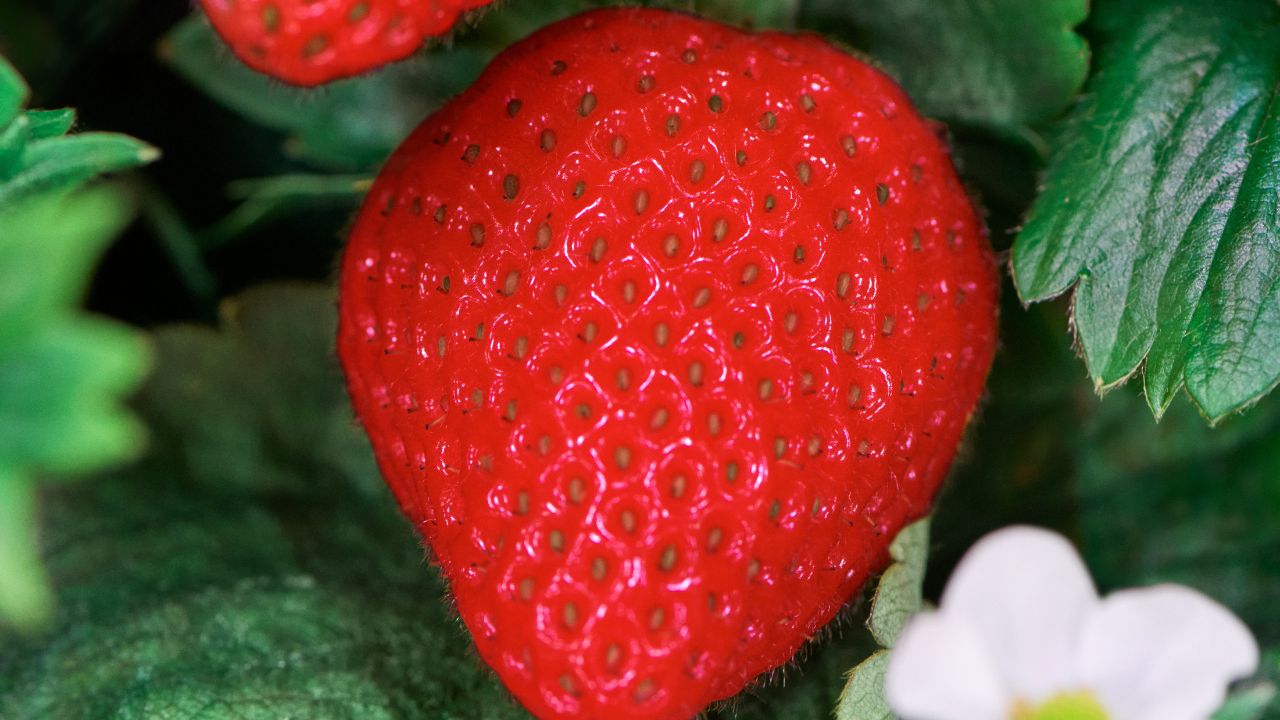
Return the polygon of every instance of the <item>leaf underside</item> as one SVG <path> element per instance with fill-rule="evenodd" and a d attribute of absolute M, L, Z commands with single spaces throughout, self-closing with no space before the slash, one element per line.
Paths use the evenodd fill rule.
<path fill-rule="evenodd" d="M 1154 2 L 1124 0 L 1099 7 L 1099 71 L 1064 126 L 1040 195 L 1015 245 L 1012 266 L 1021 298 L 1029 302 L 1053 298 L 1074 286 L 1074 324 L 1090 375 L 1100 389 L 1122 382 L 1145 364 L 1144 384 L 1150 408 L 1161 416 L 1184 384 L 1196 405 L 1214 421 L 1256 400 L 1280 381 L 1280 52 L 1280 7 L 1270 0 L 1161 0 Z"/>

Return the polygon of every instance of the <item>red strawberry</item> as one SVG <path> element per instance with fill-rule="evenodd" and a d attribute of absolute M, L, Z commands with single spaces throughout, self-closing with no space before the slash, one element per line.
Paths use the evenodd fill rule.
<path fill-rule="evenodd" d="M 995 341 L 996 271 L 982 228 L 933 129 L 886 76 L 812 36 L 748 33 L 680 14 L 637 8 L 588 13 L 547 28 L 501 55 L 472 88 L 425 122 L 387 163 L 358 220 L 342 267 L 340 350 L 354 402 L 391 489 L 434 551 L 481 654 L 525 706 L 542 718 L 686 718 L 790 658 L 886 559 L 886 545 L 903 523 L 926 512 L 982 389 Z"/>
<path fill-rule="evenodd" d="M 428 38 L 448 32 L 463 12 L 487 4 L 492 0 L 200 0 L 215 29 L 243 62 L 255 69 L 294 85 L 311 86 L 362 73 L 409 56 Z"/>

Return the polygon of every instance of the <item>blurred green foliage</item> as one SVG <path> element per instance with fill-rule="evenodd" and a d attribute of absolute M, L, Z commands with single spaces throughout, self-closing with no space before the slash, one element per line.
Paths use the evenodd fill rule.
<path fill-rule="evenodd" d="M 51 605 L 50 591 L 38 557 L 34 483 L 38 475 L 83 473 L 137 452 L 143 436 L 140 426 L 119 406 L 119 397 L 136 386 L 145 370 L 147 353 L 140 337 L 122 326 L 82 314 L 75 309 L 96 259 L 129 217 L 128 199 L 106 188 L 72 194 L 77 186 L 99 174 L 143 164 L 156 158 L 156 150 L 127 136 L 102 133 L 67 134 L 75 120 L 72 110 L 24 111 L 30 91 L 16 69 L 0 56 L 0 622 L 31 630 L 48 622 Z"/>

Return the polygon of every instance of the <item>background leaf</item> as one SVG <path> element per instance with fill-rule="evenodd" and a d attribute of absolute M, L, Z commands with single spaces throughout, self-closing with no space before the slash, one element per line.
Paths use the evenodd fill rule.
<path fill-rule="evenodd" d="M 114 323 L 80 314 L 75 310 L 96 260 L 131 215 L 127 199 L 117 191 L 102 189 L 73 193 L 74 188 L 103 173 L 148 162 L 158 155 L 152 147 L 122 135 L 94 133 L 63 137 L 74 121 L 73 111 L 23 111 L 30 90 L 9 62 L 0 56 L 0 501 L 0 620 L 30 631 L 48 621 L 52 598 L 37 556 L 34 477 L 43 474 L 81 473 L 137 453 L 143 438 L 139 426 L 118 406 L 119 398 L 137 385 L 147 366 L 146 348 L 135 334 Z"/>
<path fill-rule="evenodd" d="M 925 114 L 949 120 L 1008 129 L 1050 120 L 1065 108 L 1086 78 L 1089 62 L 1088 45 L 1073 29 L 1088 16 L 1089 0 L 822 0 L 804 0 L 800 15 L 801 26 L 833 34 L 868 53 L 900 81 Z"/>
<path fill-rule="evenodd" d="M 1029 302 L 1053 297 L 1076 285 L 1072 314 L 1091 377 L 1100 389 L 1122 382 L 1146 361 L 1145 387 L 1152 410 L 1162 415 L 1184 382 L 1196 404 L 1213 421 L 1253 401 L 1280 381 L 1280 113 L 1280 7 L 1270 0 L 1226 0 L 1207 4 L 1193 0 L 1121 1 L 1103 4 L 1098 18 L 1101 72 L 1091 81 L 1086 97 L 1064 126 L 1041 193 L 1016 243 L 1012 263 L 1021 296 Z"/>
<path fill-rule="evenodd" d="M 142 430 L 118 404 L 118 398 L 137 385 L 147 365 L 146 349 L 138 335 L 110 322 L 78 314 L 74 309 L 95 260 L 129 215 L 128 203 L 116 190 L 99 189 L 65 197 L 40 198 L 15 208 L 0 209 L 0 496 L 0 618 L 28 629 L 44 623 L 50 611 L 50 597 L 36 554 L 34 477 L 38 474 L 83 472 L 136 453 L 142 441 Z"/>
<path fill-rule="evenodd" d="M 1224 706 L 1213 716 L 1213 720 L 1259 720 L 1276 698 L 1276 687 L 1270 683 L 1260 683 L 1255 685 L 1241 689 L 1230 696 Z"/>

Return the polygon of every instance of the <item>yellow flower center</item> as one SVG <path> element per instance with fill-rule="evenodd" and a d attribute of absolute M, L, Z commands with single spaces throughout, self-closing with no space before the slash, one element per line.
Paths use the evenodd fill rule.
<path fill-rule="evenodd" d="M 1019 699 L 1010 710 L 1009 720 L 1109 720 L 1109 715 L 1092 693 L 1088 691 L 1076 691 L 1055 695 L 1039 705 L 1033 705 Z"/>

